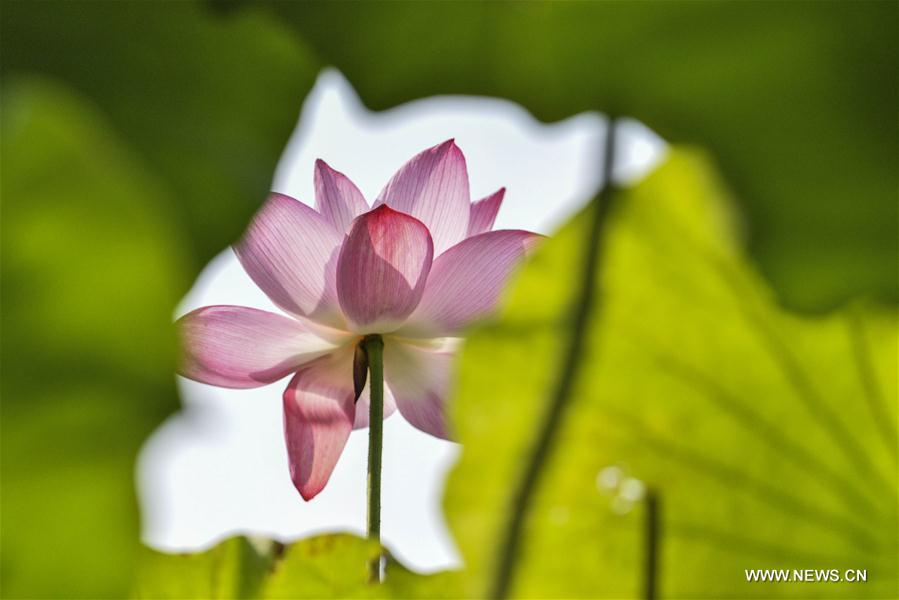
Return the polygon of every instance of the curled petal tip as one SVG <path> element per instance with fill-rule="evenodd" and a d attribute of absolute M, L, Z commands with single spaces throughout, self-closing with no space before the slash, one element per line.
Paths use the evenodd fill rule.
<path fill-rule="evenodd" d="M 316 210 L 340 232 L 344 233 L 354 218 L 367 210 L 368 206 L 362 194 L 347 176 L 333 168 L 321 159 L 316 159 L 313 178 L 315 189 Z"/>
<path fill-rule="evenodd" d="M 464 158 L 461 148 L 456 144 L 455 138 L 452 138 L 441 144 L 441 148 L 447 152 L 452 153 Z"/>
<path fill-rule="evenodd" d="M 316 158 L 314 165 L 314 170 L 318 172 L 324 171 L 325 173 L 332 174 L 338 176 L 343 176 L 343 174 L 335 169 L 328 163 L 324 160 L 320 158 Z"/>
<path fill-rule="evenodd" d="M 300 482 L 294 481 L 294 484 L 304 501 L 310 501 L 320 493 L 324 486 L 305 486 Z"/>
<path fill-rule="evenodd" d="M 389 214 L 393 213 L 398 214 L 402 212 L 395 210 L 386 204 L 382 204 L 370 211 L 372 216 L 380 216 Z"/>
<path fill-rule="evenodd" d="M 469 237 L 492 230 L 504 198 L 506 188 L 504 186 L 492 194 L 472 204 L 467 236 Z"/>

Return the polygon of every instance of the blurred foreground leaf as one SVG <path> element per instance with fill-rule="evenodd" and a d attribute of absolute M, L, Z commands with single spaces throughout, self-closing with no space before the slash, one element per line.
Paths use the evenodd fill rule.
<path fill-rule="evenodd" d="M 166 599 L 177 600 L 189 598 L 202 598 L 210 600 L 256 597 L 263 580 L 274 567 L 275 560 L 274 549 L 269 541 L 267 548 L 258 547 L 242 536 L 226 540 L 206 552 L 187 554 L 167 554 L 145 549 L 141 556 L 134 593 L 134 597 L 161 600 Z"/>
<path fill-rule="evenodd" d="M 751 252 L 784 301 L 803 308 L 825 308 L 861 292 L 899 299 L 899 251 L 896 238 L 899 132 L 895 125 L 899 94 L 899 4 L 892 2 L 649 2 L 638 2 L 270 3 L 322 56 L 344 72 L 370 106 L 380 109 L 435 94 L 473 94 L 503 97 L 521 103 L 541 119 L 556 120 L 591 109 L 640 119 L 670 142 L 696 144 L 710 149 L 734 186 L 749 218 Z"/>
<path fill-rule="evenodd" d="M 135 454 L 151 430 L 175 407 L 170 310 L 187 280 L 185 250 L 172 219 L 164 186 L 146 170 L 132 152 L 82 100 L 55 86 L 36 81 L 4 89 L 2 120 L 3 179 L 2 294 L 2 473 L 2 593 L 4 597 L 116 596 L 128 587 L 139 528 L 132 473 Z"/>
<path fill-rule="evenodd" d="M 239 15 L 220 14 L 204 3 L 189 1 L 170 2 L 44 1 L 11 0 L 3 3 L 2 40 L 2 70 L 4 81 L 35 73 L 58 79 L 89 98 L 170 187 L 172 212 L 189 234 L 186 238 L 193 252 L 191 267 L 197 271 L 238 236 L 268 191 L 276 164 L 299 115 L 301 104 L 319 68 L 317 60 L 272 18 L 252 10 Z"/>
<path fill-rule="evenodd" d="M 458 573 L 423 576 L 409 571 L 391 559 L 387 562 L 385 582 L 377 586 L 368 582 L 368 563 L 378 553 L 378 547 L 367 540 L 346 534 L 316 536 L 285 546 L 261 540 L 251 542 L 244 538 L 232 538 L 203 553 L 172 555 L 146 550 L 142 560 L 135 594 L 137 598 L 160 599 L 203 598 L 216 599 L 245 598 L 275 599 L 326 598 L 457 598 L 460 592 Z"/>
<path fill-rule="evenodd" d="M 30 2 L 13 0 L 3 3 L 2 36 L 2 365 L 2 571 L 0 593 L 3 597 L 121 597 L 131 589 L 139 533 L 134 484 L 134 457 L 151 430 L 176 408 L 171 311 L 203 265 L 237 236 L 268 191 L 274 169 L 318 66 L 302 48 L 266 15 L 248 14 L 226 17 L 193 2 Z"/>
<path fill-rule="evenodd" d="M 703 156 L 675 149 L 667 163 L 636 188 L 619 194 L 608 225 L 591 323 L 568 407 L 524 522 L 522 554 L 514 572 L 512 594 L 521 597 L 634 597 L 644 594 L 645 503 L 636 498 L 641 483 L 659 494 L 661 507 L 659 596 L 683 598 L 762 597 L 850 597 L 893 598 L 897 596 L 897 494 L 896 437 L 897 323 L 895 311 L 860 305 L 825 318 L 802 319 L 778 309 L 760 277 L 749 268 L 734 235 L 728 197 Z M 464 453 L 447 486 L 446 509 L 466 564 L 466 594 L 481 598 L 490 590 L 514 493 L 542 426 L 571 331 L 568 317 L 585 284 L 579 278 L 592 210 L 587 210 L 542 247 L 518 278 L 498 319 L 473 333 L 462 351 L 453 416 Z M 744 568 L 867 569 L 868 583 L 746 583 Z"/>

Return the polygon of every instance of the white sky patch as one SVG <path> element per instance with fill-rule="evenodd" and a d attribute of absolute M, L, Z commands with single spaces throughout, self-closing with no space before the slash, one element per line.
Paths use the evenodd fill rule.
<path fill-rule="evenodd" d="M 301 119 L 278 166 L 272 188 L 313 205 L 313 163 L 318 157 L 349 176 L 370 202 L 399 167 L 419 151 L 453 137 L 467 158 L 473 201 L 504 186 L 508 189 L 495 228 L 523 228 L 549 234 L 586 203 L 599 186 L 605 120 L 598 114 L 581 114 L 555 124 L 543 125 L 517 104 L 504 100 L 475 97 L 437 97 L 417 101 L 380 113 L 368 112 L 341 73 L 325 70 L 303 105 Z M 227 536 L 240 533 L 263 535 L 286 541 L 321 532 L 348 531 L 365 535 L 367 429 L 353 433 L 326 488 L 310 502 L 303 501 L 290 481 L 282 429 L 281 396 L 288 379 L 255 390 L 228 390 L 177 378 L 184 409 L 167 420 L 148 440 L 138 460 L 138 486 L 142 507 L 144 543 L 165 551 L 200 550 Z M 458 446 L 415 430 L 397 413 L 385 421 L 382 493 L 382 538 L 393 554 L 410 567 L 425 573 L 460 566 L 461 562 L 440 508 L 445 475 L 457 457 Z M 177 309 L 175 317 L 207 304 L 237 304 L 279 312 L 244 272 L 229 247 L 207 266 Z M 622 122 L 616 176 L 626 182 L 639 178 L 663 158 L 666 146 L 657 136 L 636 121 Z"/>

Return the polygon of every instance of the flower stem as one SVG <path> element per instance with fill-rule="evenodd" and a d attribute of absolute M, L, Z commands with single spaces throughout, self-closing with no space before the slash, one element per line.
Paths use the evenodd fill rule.
<path fill-rule="evenodd" d="M 367 335 L 362 342 L 367 355 L 370 378 L 368 476 L 368 523 L 367 528 L 368 538 L 380 544 L 381 482 L 381 474 L 383 439 L 383 341 L 380 335 Z M 380 551 L 375 559 L 371 560 L 369 576 L 371 582 L 380 582 Z"/>
<path fill-rule="evenodd" d="M 500 543 L 499 554 L 490 592 L 490 598 L 501 600 L 509 597 L 521 549 L 525 527 L 534 496 L 538 488 L 545 463 L 550 459 L 564 414 L 573 395 L 574 384 L 580 373 L 587 336 L 594 314 L 600 307 L 600 296 L 596 286 L 598 269 L 601 263 L 606 224 L 615 195 L 615 183 L 612 178 L 616 152 L 616 120 L 609 116 L 605 138 L 602 169 L 603 187 L 593 202 L 593 218 L 584 250 L 581 279 L 583 286 L 575 300 L 568 343 L 547 406 L 547 412 L 541 423 L 530 457 L 526 457 L 522 476 L 511 498 L 509 520 Z"/>
<path fill-rule="evenodd" d="M 659 557 L 660 518 L 659 499 L 655 489 L 649 488 L 647 492 L 645 503 L 645 540 L 644 597 L 648 600 L 655 600 L 657 596 L 658 567 Z"/>

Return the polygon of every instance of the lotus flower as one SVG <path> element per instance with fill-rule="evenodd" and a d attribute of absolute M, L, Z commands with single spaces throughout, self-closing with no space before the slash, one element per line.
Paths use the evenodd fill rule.
<path fill-rule="evenodd" d="M 419 153 L 395 174 L 370 208 L 358 188 L 345 176 L 320 160 L 315 164 L 315 209 L 283 194 L 272 193 L 234 249 L 248 275 L 287 316 L 241 306 L 207 306 L 188 313 L 177 322 L 185 347 L 180 374 L 197 381 L 226 388 L 255 388 L 294 374 L 283 394 L 284 426 L 292 481 L 304 499 L 310 500 L 325 487 L 352 430 L 368 426 L 368 387 L 358 397 L 354 385 L 354 352 L 365 334 L 381 334 L 384 344 L 384 418 L 398 410 L 411 425 L 438 438 L 448 438 L 444 409 L 453 348 L 465 326 L 490 312 L 510 272 L 539 236 L 520 230 L 490 231 L 504 196 L 504 188 L 472 205 L 464 156 L 452 140 Z"/>

